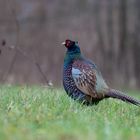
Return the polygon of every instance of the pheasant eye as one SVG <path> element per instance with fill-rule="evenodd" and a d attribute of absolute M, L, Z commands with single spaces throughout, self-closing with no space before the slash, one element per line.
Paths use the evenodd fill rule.
<path fill-rule="evenodd" d="M 65 47 L 68 48 L 69 48 L 74 45 L 75 42 L 68 39 L 66 40 L 65 41 Z"/>
<path fill-rule="evenodd" d="M 70 47 L 71 42 L 68 40 L 66 42 L 66 46 L 69 47 Z"/>

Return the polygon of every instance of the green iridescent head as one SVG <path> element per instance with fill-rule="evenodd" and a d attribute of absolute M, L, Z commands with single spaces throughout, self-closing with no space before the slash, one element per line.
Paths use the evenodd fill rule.
<path fill-rule="evenodd" d="M 80 54 L 81 53 L 80 48 L 77 41 L 74 41 L 67 39 L 66 38 L 65 42 L 61 43 L 67 48 L 67 53 L 74 54 Z"/>

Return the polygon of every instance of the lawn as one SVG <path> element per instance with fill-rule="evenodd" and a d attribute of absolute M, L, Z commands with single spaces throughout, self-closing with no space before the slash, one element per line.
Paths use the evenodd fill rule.
<path fill-rule="evenodd" d="M 13 86 L 1 86 L 0 89 L 0 140 L 140 140 L 140 107 L 128 104 L 117 100 L 111 99 L 104 100 L 96 106 L 92 106 L 88 107 L 74 101 L 69 98 L 62 89 L 54 89 L 41 87 Z M 128 93 L 140 99 L 140 95 L 137 95 L 138 92 L 131 91 Z"/>

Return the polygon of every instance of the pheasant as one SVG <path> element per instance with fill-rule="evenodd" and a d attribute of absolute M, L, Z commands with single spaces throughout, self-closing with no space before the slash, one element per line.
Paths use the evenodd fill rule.
<path fill-rule="evenodd" d="M 120 91 L 113 89 L 112 89 L 109 87 L 108 86 L 103 78 L 101 73 L 96 65 L 91 61 L 85 58 L 81 53 L 80 46 L 79 48 L 78 42 L 72 41 L 68 39 L 66 41 L 62 43 L 67 49 L 67 51 L 64 59 L 63 74 L 63 85 L 66 92 L 72 99 L 82 102 L 84 104 L 89 105 L 98 104 L 99 102 L 100 101 L 106 98 L 114 98 L 119 99 L 125 102 L 131 103 L 135 105 L 140 106 L 140 101 L 137 100 L 127 95 Z"/>

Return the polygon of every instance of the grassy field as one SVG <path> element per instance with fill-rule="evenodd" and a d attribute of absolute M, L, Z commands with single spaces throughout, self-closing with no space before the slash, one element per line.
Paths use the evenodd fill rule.
<path fill-rule="evenodd" d="M 70 99 L 65 93 L 62 89 L 50 89 L 38 87 L 27 87 L 1 86 L 0 89 L 0 140 L 140 140 L 140 107 L 138 107 L 115 100 L 111 99 L 105 100 L 101 102 L 96 106 L 87 107 L 80 104 Z M 134 93 L 133 96 L 137 96 L 135 94 L 139 92 L 129 92 L 130 94 Z M 140 99 L 140 95 L 136 97 Z"/>

